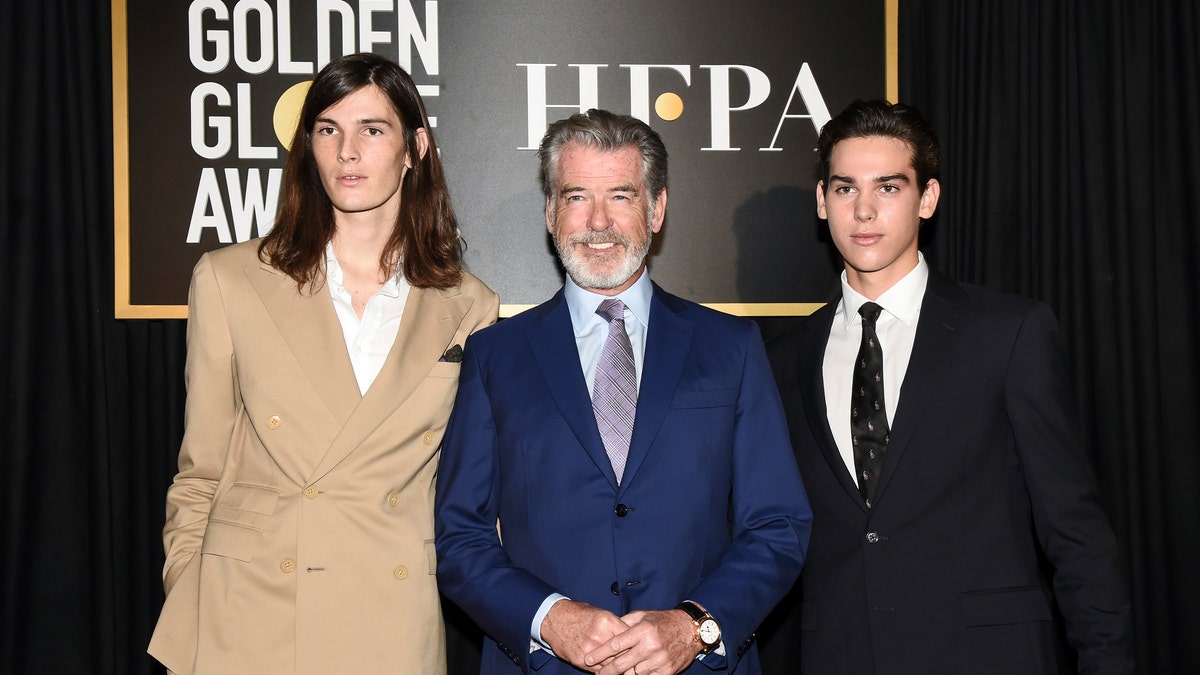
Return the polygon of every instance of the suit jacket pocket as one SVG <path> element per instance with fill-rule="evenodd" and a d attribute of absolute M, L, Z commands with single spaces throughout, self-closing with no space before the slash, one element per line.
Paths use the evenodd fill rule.
<path fill-rule="evenodd" d="M 450 378 L 458 378 L 461 370 L 461 363 L 453 362 L 435 362 L 429 373 L 429 377 Z"/>
<path fill-rule="evenodd" d="M 1041 588 L 1035 586 L 978 591 L 963 593 L 960 597 L 960 609 L 965 628 L 993 626 L 1052 620 L 1048 599 Z"/>
<path fill-rule="evenodd" d="M 718 389 L 716 390 L 676 390 L 671 403 L 671 409 L 690 409 L 724 407 L 734 406 L 738 394 L 736 389 Z"/>
<path fill-rule="evenodd" d="M 279 496 L 279 490 L 271 487 L 240 483 L 236 483 L 215 501 L 209 517 L 202 546 L 202 553 L 229 557 L 246 562 L 253 560 L 253 553 L 261 539 L 266 523 L 274 512 Z"/>
<path fill-rule="evenodd" d="M 437 565 L 437 557 L 435 543 L 435 539 L 428 539 L 423 541 L 427 559 L 428 571 L 428 575 L 436 575 Z"/>

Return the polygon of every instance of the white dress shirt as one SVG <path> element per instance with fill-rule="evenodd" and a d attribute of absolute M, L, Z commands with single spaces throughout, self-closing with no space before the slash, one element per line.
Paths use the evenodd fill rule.
<path fill-rule="evenodd" d="M 861 343 L 862 320 L 857 310 L 869 300 L 849 287 L 845 271 L 841 274 L 842 296 L 833 320 L 823 362 L 823 379 L 827 408 L 827 419 L 847 470 L 857 483 L 850 421 L 853 369 Z M 929 275 L 929 269 L 922 254 L 919 258 L 917 266 L 874 301 L 882 310 L 876 324 L 876 331 L 883 354 L 885 410 L 890 426 L 897 407 L 905 374 L 911 357 L 921 306 Z"/>
<path fill-rule="evenodd" d="M 354 309 L 351 294 L 343 285 L 344 276 L 330 241 L 326 248 L 326 275 L 336 314 L 341 325 L 348 352 L 361 394 L 365 394 L 378 375 L 396 339 L 408 295 L 411 287 L 398 270 L 368 301 L 360 320 Z"/>

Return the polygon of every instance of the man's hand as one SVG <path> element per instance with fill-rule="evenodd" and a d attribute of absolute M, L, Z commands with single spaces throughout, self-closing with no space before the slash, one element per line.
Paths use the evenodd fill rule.
<path fill-rule="evenodd" d="M 613 613 L 585 603 L 563 599 L 553 604 L 541 625 L 541 637 L 550 647 L 556 656 L 580 668 L 595 672 L 608 662 L 602 659 L 589 663 L 584 660 L 585 656 L 609 642 L 613 637 L 626 631 L 630 627 Z"/>
<path fill-rule="evenodd" d="M 631 626 L 628 630 L 614 637 L 586 655 L 585 661 L 590 669 L 600 665 L 599 675 L 619 675 L 623 673 L 642 675 L 674 675 L 689 667 L 699 652 L 700 647 L 692 620 L 684 611 L 671 609 L 658 611 L 634 611 L 620 619 Z"/>

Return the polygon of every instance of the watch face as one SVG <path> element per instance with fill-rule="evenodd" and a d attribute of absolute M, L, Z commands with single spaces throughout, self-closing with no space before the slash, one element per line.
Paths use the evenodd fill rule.
<path fill-rule="evenodd" d="M 714 619 L 708 619 L 700 623 L 699 630 L 699 636 L 702 642 L 706 645 L 713 645 L 719 642 L 720 638 L 720 630 L 718 625 Z"/>

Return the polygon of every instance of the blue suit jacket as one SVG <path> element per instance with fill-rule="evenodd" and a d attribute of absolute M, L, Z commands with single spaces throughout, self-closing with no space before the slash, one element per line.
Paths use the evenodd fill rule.
<path fill-rule="evenodd" d="M 619 487 L 597 430 L 563 292 L 537 307 L 471 336 L 465 353 L 457 401 L 445 436 L 437 488 L 437 541 L 439 588 L 473 617 L 489 637 L 483 655 L 482 672 L 578 672 L 542 651 L 529 655 L 530 624 L 538 607 L 553 591 L 622 615 L 634 610 L 670 609 L 686 598 L 701 603 L 721 622 L 727 656 L 710 655 L 689 670 L 710 668 L 749 673 L 760 672 L 752 633 L 802 569 L 812 518 L 790 446 L 783 412 L 756 325 L 678 298 L 654 287 L 635 426 L 625 476 Z"/>

